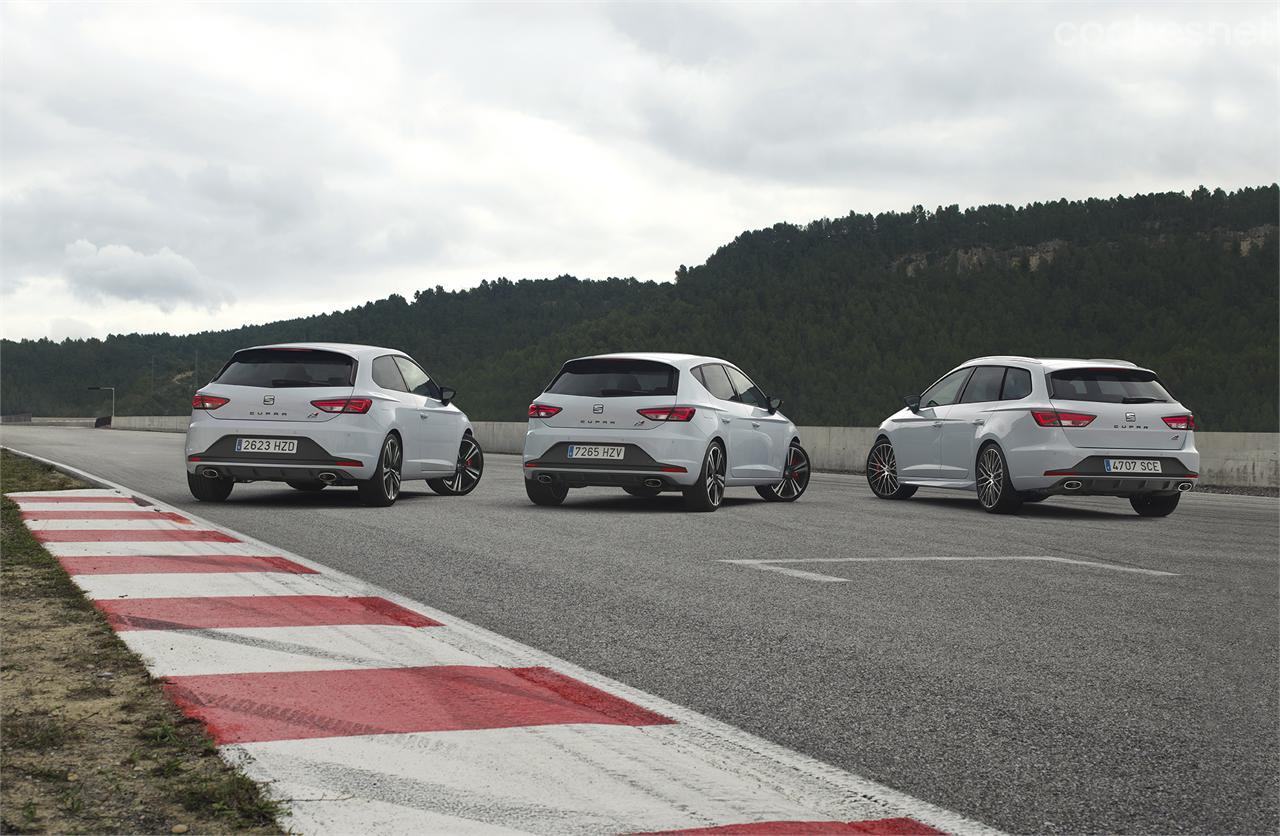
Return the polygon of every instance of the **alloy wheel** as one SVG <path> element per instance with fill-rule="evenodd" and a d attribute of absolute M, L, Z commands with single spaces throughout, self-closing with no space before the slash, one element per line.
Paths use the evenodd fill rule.
<path fill-rule="evenodd" d="M 705 487 L 708 500 L 712 507 L 718 507 L 721 503 L 724 494 L 726 481 L 726 470 L 724 454 L 718 443 L 710 448 L 707 455 Z"/>
<path fill-rule="evenodd" d="M 471 437 L 464 437 L 460 449 L 455 474 L 444 481 L 446 485 L 452 492 L 459 494 L 467 493 L 477 484 L 481 477 L 480 450 L 479 446 Z"/>
<path fill-rule="evenodd" d="M 874 491 L 883 496 L 890 496 L 899 490 L 899 482 L 896 467 L 896 459 L 892 446 L 887 443 L 881 443 L 873 449 L 869 458 L 869 478 Z"/>
<path fill-rule="evenodd" d="M 387 440 L 384 446 L 382 460 L 382 483 L 384 494 L 388 499 L 393 500 L 397 498 L 400 491 L 401 480 L 402 453 L 398 440 L 392 435 Z"/>
<path fill-rule="evenodd" d="M 1004 467 L 1001 455 L 995 447 L 988 447 L 980 456 L 977 468 L 977 489 L 980 502 L 984 508 L 993 508 L 1000 502 L 1004 484 Z"/>
<path fill-rule="evenodd" d="M 810 477 L 810 463 L 804 450 L 798 446 L 793 446 L 789 448 L 787 463 L 784 469 L 783 478 L 780 482 L 770 486 L 770 490 L 781 499 L 787 500 L 795 498 L 804 492 Z"/>

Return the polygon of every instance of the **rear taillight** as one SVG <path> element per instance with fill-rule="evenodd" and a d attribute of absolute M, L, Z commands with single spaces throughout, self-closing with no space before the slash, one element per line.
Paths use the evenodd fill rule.
<path fill-rule="evenodd" d="M 562 407 L 547 405 L 536 403 L 530 403 L 528 410 L 528 417 L 533 418 L 540 418 L 540 419 L 552 417 L 562 411 Z"/>
<path fill-rule="evenodd" d="M 228 403 L 230 399 L 217 396 L 201 394 L 197 394 L 193 397 L 191 405 L 193 409 L 202 410 L 214 410 Z"/>
<path fill-rule="evenodd" d="M 345 413 L 366 414 L 370 409 L 373 402 L 371 398 L 338 398 L 336 399 L 325 399 L 311 401 L 311 405 L 322 411 L 330 413 Z"/>
<path fill-rule="evenodd" d="M 1163 417 L 1163 420 L 1169 428 L 1180 430 L 1195 430 L 1196 428 L 1194 417 L 1190 414 L 1170 416 Z"/>
<path fill-rule="evenodd" d="M 692 407 L 677 407 L 659 407 L 638 409 L 637 413 L 651 420 L 658 421 L 688 422 L 694 417 L 696 409 Z"/>
<path fill-rule="evenodd" d="M 1071 427 L 1078 428 L 1088 426 L 1096 417 L 1095 415 L 1055 410 L 1032 410 L 1031 413 L 1036 423 L 1043 427 Z"/>

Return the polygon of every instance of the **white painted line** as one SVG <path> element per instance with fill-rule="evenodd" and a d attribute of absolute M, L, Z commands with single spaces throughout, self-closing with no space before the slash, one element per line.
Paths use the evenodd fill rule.
<path fill-rule="evenodd" d="M 338 581 L 318 575 L 309 575 L 263 572 L 241 573 L 197 573 L 131 574 L 80 574 L 72 577 L 90 599 L 129 599 L 189 597 L 300 595 L 337 596 L 347 594 L 347 588 Z"/>
<path fill-rule="evenodd" d="M 806 579 L 830 582 L 846 582 L 850 579 L 791 569 L 781 564 L 812 563 L 866 563 L 889 562 L 981 562 L 1022 561 L 1058 563 L 1130 573 L 1172 577 L 1181 576 L 1177 573 L 1094 561 L 1052 556 L 900 556 L 896 557 L 853 557 L 781 559 L 735 559 L 718 561 L 786 574 Z"/>
<path fill-rule="evenodd" d="M 103 488 L 99 489 L 78 489 L 60 490 L 56 492 L 58 497 L 118 497 L 121 492 L 112 488 Z M 25 501 L 35 499 L 48 498 L 52 492 L 46 491 L 5 493 L 5 495 L 13 501 L 20 504 Z M 61 503 L 61 507 L 67 507 L 72 503 Z M 36 457 L 23 453 L 26 457 L 35 459 Z M 124 503 L 117 503 L 118 507 Z"/>
<path fill-rule="evenodd" d="M 127 630 L 119 633 L 120 638 L 145 661 L 154 676 L 169 676 L 430 666 L 449 665 L 489 665 L 493 664 L 446 641 L 447 627 L 416 627 L 381 625 L 346 625 L 340 626 L 198 629 L 194 630 Z"/>
<path fill-rule="evenodd" d="M 92 556 L 200 555 L 241 555 L 250 556 L 278 553 L 260 551 L 260 546 L 250 546 L 243 542 L 159 541 L 145 542 L 114 541 L 96 541 L 92 542 L 49 542 L 41 544 L 55 557 Z M 194 526 L 184 526 L 184 530 L 192 530 Z M 202 523 L 197 527 L 205 528 L 208 524 Z"/>
<path fill-rule="evenodd" d="M 194 525 L 178 523 L 155 514 L 155 519 L 126 519 L 122 520 L 102 519 L 65 519 L 43 520 L 24 520 L 25 525 L 32 531 L 68 531 L 91 530 L 115 531 L 152 530 L 172 530 L 190 532 L 201 530 Z"/>
<path fill-rule="evenodd" d="M 832 821 L 906 817 L 954 834 L 997 832 L 979 822 L 777 745 L 696 712 L 605 677 L 329 567 L 145 497 L 161 509 L 182 513 L 198 525 L 238 537 L 249 554 L 275 554 L 323 573 L 319 576 L 215 575 L 76 576 L 82 586 L 108 591 L 96 578 L 119 578 L 109 589 L 118 595 L 184 595 L 268 594 L 269 584 L 293 595 L 298 588 L 284 578 L 327 590 L 318 594 L 382 597 L 448 626 L 432 636 L 491 665 L 521 664 L 545 667 L 673 720 L 675 725 L 639 727 L 597 725 L 526 727 L 521 729 L 393 734 L 228 745 L 220 748 L 292 811 L 282 825 L 289 831 L 383 833 L 528 831 L 555 833 L 587 833 L 789 820 Z M 83 478 L 136 495 L 95 475 L 43 460 Z"/>
<path fill-rule="evenodd" d="M 63 504 L 59 503 L 41 502 L 34 500 L 15 500 L 21 511 L 27 512 L 40 511 L 55 511 L 59 512 L 74 511 L 86 512 L 91 511 L 107 511 L 111 512 L 126 511 L 142 511 L 148 509 L 132 503 L 104 502 L 100 503 L 92 502 Z"/>
<path fill-rule="evenodd" d="M 307 822 L 306 830 L 341 833 L 395 832 L 412 833 L 439 832 L 439 816 L 535 833 L 629 833 L 765 821 L 843 821 L 891 818 L 901 814 L 896 807 L 871 794 L 848 793 L 820 777 L 796 773 L 792 763 L 751 756 L 751 752 L 708 743 L 700 729 L 682 725 L 636 727 L 586 724 L 365 736 L 238 744 L 226 748 L 246 757 L 249 775 L 292 797 L 295 819 Z M 366 822 L 370 807 L 334 803 L 355 784 L 365 800 L 395 805 L 382 821 Z"/>

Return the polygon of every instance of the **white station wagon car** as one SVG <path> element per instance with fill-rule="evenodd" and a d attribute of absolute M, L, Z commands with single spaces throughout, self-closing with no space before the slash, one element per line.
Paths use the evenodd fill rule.
<path fill-rule="evenodd" d="M 1167 391 L 1154 372 L 1121 360 L 1039 359 L 997 355 L 970 360 L 943 376 L 919 395 L 905 398 L 908 407 L 889 417 L 882 425 L 867 458 L 867 479 L 875 495 L 887 499 L 905 499 L 922 486 L 976 490 L 981 507 L 993 513 L 1014 513 L 1025 502 L 1036 502 L 1054 495 L 1098 495 L 1126 497 L 1140 516 L 1166 516 L 1177 507 L 1181 493 L 1192 489 L 1200 466 L 1193 415 Z"/>
<path fill-rule="evenodd" d="M 778 411 L 782 402 L 768 396 L 734 365 L 713 357 L 658 353 L 602 355 L 569 360 L 531 406 L 523 456 L 526 491 L 537 505 L 559 505 L 572 487 L 617 486 L 633 496 L 650 497 L 665 491 L 682 491 L 686 509 L 712 512 L 721 505 L 726 487 L 753 486 L 766 501 L 795 501 L 807 490 L 811 466 L 793 423 Z"/>
<path fill-rule="evenodd" d="M 213 380 L 194 395 L 185 451 L 189 488 L 202 501 L 225 501 L 236 482 L 278 481 L 302 491 L 317 491 L 329 486 L 356 486 L 365 505 L 386 506 L 396 502 L 403 479 L 424 479 L 435 493 L 461 496 L 474 490 L 483 473 L 483 453 L 464 414 L 452 403 L 455 391 L 438 385 L 409 355 L 393 349 L 349 344 L 299 343 L 253 347 L 236 352 Z"/>

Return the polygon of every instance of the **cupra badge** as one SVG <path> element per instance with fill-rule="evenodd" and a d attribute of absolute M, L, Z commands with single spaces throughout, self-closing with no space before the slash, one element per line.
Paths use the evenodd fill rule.
<path fill-rule="evenodd" d="M 264 405 L 273 405 L 275 401 L 274 395 L 265 395 L 262 401 Z"/>
<path fill-rule="evenodd" d="M 604 410 L 604 404 L 595 404 L 593 407 L 593 413 L 598 414 L 602 414 Z"/>

